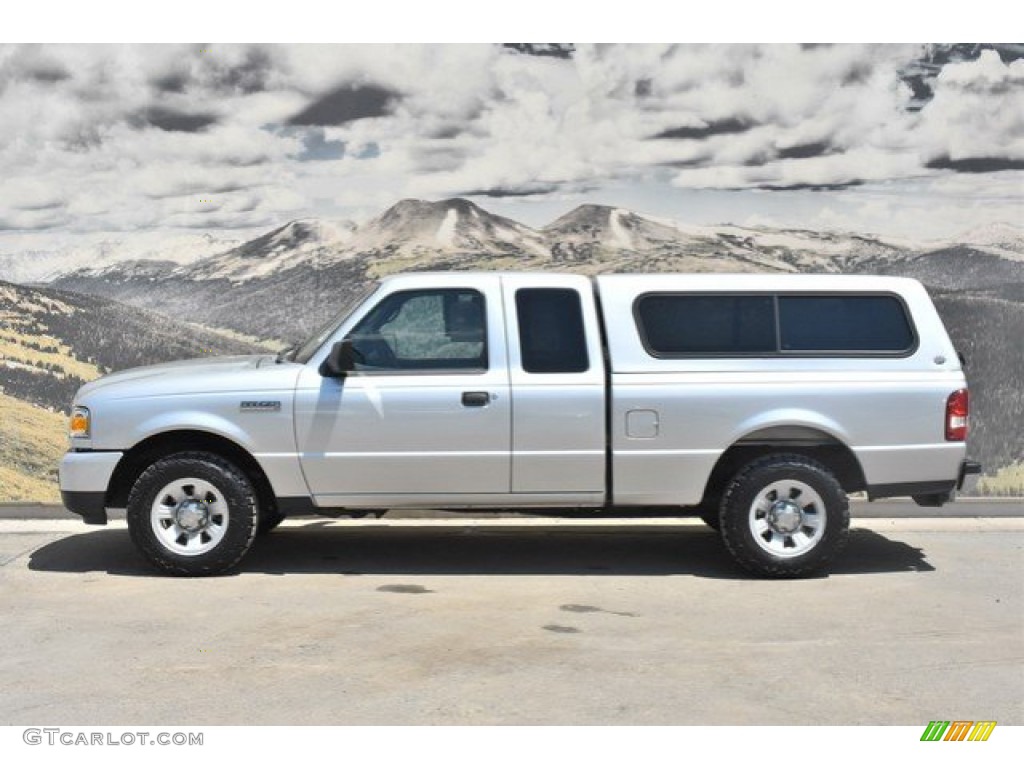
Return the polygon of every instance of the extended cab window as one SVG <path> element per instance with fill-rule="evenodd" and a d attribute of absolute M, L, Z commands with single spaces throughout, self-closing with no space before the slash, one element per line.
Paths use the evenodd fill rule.
<path fill-rule="evenodd" d="M 516 292 L 516 307 L 523 369 L 529 373 L 580 373 L 588 370 L 589 364 L 580 297 L 575 289 L 539 288 L 535 289 L 521 289 Z"/>
<path fill-rule="evenodd" d="M 352 343 L 357 370 L 369 372 L 404 372 L 483 371 L 487 369 L 485 299 L 480 292 L 469 289 L 437 289 L 399 292 L 386 297 L 364 318 L 348 336 Z"/>

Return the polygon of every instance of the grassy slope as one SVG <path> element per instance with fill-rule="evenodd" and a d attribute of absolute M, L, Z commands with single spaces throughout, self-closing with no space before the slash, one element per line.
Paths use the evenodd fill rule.
<path fill-rule="evenodd" d="M 1024 463 L 1017 463 L 1002 468 L 992 475 L 983 476 L 978 482 L 977 493 L 982 496 L 1015 497 L 1024 496 Z"/>
<path fill-rule="evenodd" d="M 56 482 L 57 465 L 66 448 L 66 417 L 0 393 L 0 422 L 3 426 L 3 438 L 0 442 L 0 501 L 37 501 L 52 502 L 60 500 Z"/>
<path fill-rule="evenodd" d="M 0 281 L 0 391 L 30 403 L 54 410 L 67 408 L 78 386 L 107 372 L 172 360 L 231 354 L 247 354 L 267 350 L 234 333 L 231 337 L 203 328 L 173 321 L 167 317 L 98 297 L 81 295 L 50 289 L 14 285 Z"/>
<path fill-rule="evenodd" d="M 56 467 L 66 446 L 66 417 L 61 411 L 68 408 L 77 387 L 105 372 L 174 359 L 225 354 L 242 354 L 265 350 L 234 333 L 233 338 L 205 329 L 174 322 L 164 317 L 99 298 L 0 282 L 0 501 L 59 501 Z"/>

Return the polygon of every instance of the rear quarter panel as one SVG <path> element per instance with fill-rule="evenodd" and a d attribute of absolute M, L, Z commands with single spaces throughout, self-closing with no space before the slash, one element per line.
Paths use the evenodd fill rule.
<path fill-rule="evenodd" d="M 947 395 L 966 384 L 956 354 L 923 286 L 912 280 L 863 277 L 807 276 L 613 276 L 597 278 L 608 330 L 612 388 L 611 419 L 614 501 L 619 504 L 694 504 L 701 500 L 709 476 L 721 454 L 738 441 L 764 428 L 788 426 L 811 428 L 847 445 L 857 456 L 869 486 L 954 479 L 965 452 L 964 444 L 944 441 L 944 414 Z M 904 357 L 832 357 L 654 358 L 643 347 L 632 309 L 637 296 L 650 292 L 725 292 L 789 291 L 830 292 L 894 292 L 904 299 L 919 338 L 915 351 Z M 628 433 L 627 424 L 631 411 L 654 411 L 657 415 L 657 434 L 639 437 Z"/>

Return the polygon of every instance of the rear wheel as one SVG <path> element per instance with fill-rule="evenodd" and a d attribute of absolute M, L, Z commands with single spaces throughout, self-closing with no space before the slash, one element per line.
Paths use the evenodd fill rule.
<path fill-rule="evenodd" d="M 747 465 L 728 484 L 722 499 L 721 516 L 723 541 L 738 563 L 747 570 L 759 575 L 773 577 L 801 577 L 817 572 L 845 545 L 849 524 L 849 506 L 845 493 L 834 476 L 826 467 L 811 459 L 800 455 L 778 454 L 763 457 Z"/>
<path fill-rule="evenodd" d="M 248 551 L 257 530 L 258 511 L 254 489 L 246 475 L 232 463 L 214 453 L 188 452 L 171 455 L 154 462 L 139 477 L 132 488 L 127 507 L 127 518 L 130 534 L 135 544 L 153 565 L 168 574 L 194 576 L 219 574 L 234 566 Z"/>

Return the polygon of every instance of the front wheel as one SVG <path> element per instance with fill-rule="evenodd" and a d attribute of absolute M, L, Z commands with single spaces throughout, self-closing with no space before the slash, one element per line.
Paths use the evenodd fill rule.
<path fill-rule="evenodd" d="M 175 575 L 196 576 L 222 573 L 236 564 L 250 548 L 257 529 L 258 513 L 255 491 L 247 476 L 233 464 L 218 455 L 200 452 L 188 452 L 167 456 L 150 465 L 139 477 L 132 488 L 127 507 L 127 520 L 131 537 L 136 545 L 151 563 L 164 572 Z"/>
<path fill-rule="evenodd" d="M 747 570 L 758 575 L 772 577 L 801 577 L 819 571 L 845 544 L 849 526 L 849 505 L 845 493 L 832 473 L 820 463 L 801 455 L 780 454 L 765 456 L 748 464 L 729 482 L 722 499 L 721 516 L 723 540 L 736 561 Z"/>
<path fill-rule="evenodd" d="M 285 520 L 285 516 L 273 508 L 260 510 L 256 534 L 260 536 L 266 535 L 278 527 Z"/>

